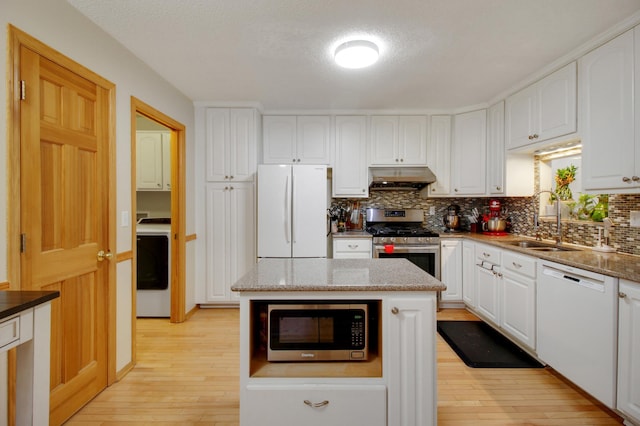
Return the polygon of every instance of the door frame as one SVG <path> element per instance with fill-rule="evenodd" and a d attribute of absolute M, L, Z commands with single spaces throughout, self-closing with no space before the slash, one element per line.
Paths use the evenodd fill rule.
<path fill-rule="evenodd" d="M 24 46 L 44 57 L 108 90 L 108 107 L 109 117 L 106 126 L 108 135 L 107 140 L 109 181 L 105 183 L 108 195 L 107 207 L 108 212 L 106 248 L 116 248 L 116 219 L 115 128 L 115 110 L 116 100 L 115 85 L 111 82 L 12 25 L 8 25 L 8 78 L 7 87 L 8 91 L 7 130 L 7 188 L 8 192 L 7 209 L 7 273 L 11 291 L 22 289 L 21 273 L 20 232 L 21 234 L 20 161 L 21 135 L 20 120 L 21 103 L 20 94 L 20 47 Z M 106 283 L 108 296 L 106 301 L 107 323 L 107 386 L 116 382 L 116 262 L 110 262 L 107 269 Z M 15 354 L 9 356 L 9 392 L 11 396 L 15 375 Z M 15 407 L 9 406 L 9 417 L 13 418 Z"/>
<path fill-rule="evenodd" d="M 171 277 L 171 309 L 170 322 L 175 323 L 185 322 L 186 317 L 185 313 L 186 247 L 186 232 L 185 213 L 186 209 L 185 192 L 185 135 L 186 127 L 181 123 L 168 116 L 137 98 L 132 96 L 131 101 L 131 206 L 133 218 L 137 210 L 136 199 L 136 152 L 136 115 L 140 114 L 169 128 L 171 132 L 171 240 Z M 135 244 L 136 238 L 136 228 L 132 225 L 132 248 L 134 252 L 132 267 L 132 339 L 133 357 L 134 363 L 136 358 L 136 346 L 135 342 L 136 318 L 135 308 L 136 304 L 136 274 L 137 256 Z"/>

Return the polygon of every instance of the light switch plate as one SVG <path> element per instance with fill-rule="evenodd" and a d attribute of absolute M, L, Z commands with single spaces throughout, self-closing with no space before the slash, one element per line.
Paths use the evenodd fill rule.
<path fill-rule="evenodd" d="M 640 227 L 640 211 L 630 211 L 630 227 Z"/>
<path fill-rule="evenodd" d="M 121 227 L 128 227 L 130 222 L 129 213 L 128 211 L 121 211 Z"/>

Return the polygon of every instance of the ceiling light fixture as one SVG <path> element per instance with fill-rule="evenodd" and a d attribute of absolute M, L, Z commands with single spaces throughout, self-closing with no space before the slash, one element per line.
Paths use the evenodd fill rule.
<path fill-rule="evenodd" d="M 335 51 L 334 58 L 337 64 L 343 67 L 354 69 L 367 67 L 375 63 L 378 59 L 379 53 L 378 47 L 374 42 L 363 40 L 355 40 L 342 43 Z"/>

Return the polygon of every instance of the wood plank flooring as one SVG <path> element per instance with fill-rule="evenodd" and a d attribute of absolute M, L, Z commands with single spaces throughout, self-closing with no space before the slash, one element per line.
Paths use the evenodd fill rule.
<path fill-rule="evenodd" d="M 238 309 L 206 309 L 198 311 L 187 323 L 173 324 L 161 319 L 138 319 L 137 344 L 138 363 L 135 368 L 119 382 L 105 390 L 66 423 L 70 425 L 129 425 L 142 424 L 165 425 L 237 425 L 239 414 L 239 378 Z M 552 369 L 473 369 L 467 367 L 438 335 L 437 349 L 438 369 L 438 426 L 489 425 L 614 425 L 622 423 L 621 419 L 561 378 Z M 438 319 L 475 319 L 473 315 L 463 310 L 446 309 L 438 313 Z"/>

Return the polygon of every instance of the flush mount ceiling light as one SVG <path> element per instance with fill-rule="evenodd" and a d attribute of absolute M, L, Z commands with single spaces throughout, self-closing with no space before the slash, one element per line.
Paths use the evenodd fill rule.
<path fill-rule="evenodd" d="M 375 63 L 378 59 L 379 54 L 378 47 L 375 43 L 364 40 L 347 41 L 336 48 L 334 58 L 337 64 L 343 67 L 353 69 L 366 67 Z"/>

